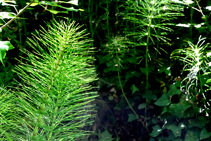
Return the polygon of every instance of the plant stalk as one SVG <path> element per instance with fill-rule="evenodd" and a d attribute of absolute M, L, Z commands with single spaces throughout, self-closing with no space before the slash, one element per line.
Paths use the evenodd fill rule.
<path fill-rule="evenodd" d="M 32 1 L 21 10 L 17 15 L 5 24 L 0 28 L 1 30 L 5 28 L 7 26 L 12 22 L 24 12 L 34 1 L 35 0 Z"/>

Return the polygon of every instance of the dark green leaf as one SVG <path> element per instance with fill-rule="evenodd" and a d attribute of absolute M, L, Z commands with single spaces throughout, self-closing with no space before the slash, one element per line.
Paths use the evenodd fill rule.
<path fill-rule="evenodd" d="M 171 109 L 169 110 L 172 110 L 177 117 L 180 118 L 182 117 L 186 109 L 189 109 L 187 108 L 191 107 L 190 103 L 189 103 L 185 101 L 180 103 L 175 104 L 171 104 L 169 108 Z"/>
<path fill-rule="evenodd" d="M 204 127 L 200 133 L 200 140 L 208 138 L 211 136 L 211 132 L 207 132 L 207 129 L 205 128 Z"/>
<path fill-rule="evenodd" d="M 152 127 L 153 129 L 152 133 L 149 135 L 153 137 L 157 137 L 162 131 L 162 130 L 159 125 L 156 125 Z"/>
<path fill-rule="evenodd" d="M 198 135 L 200 134 L 196 131 L 195 132 L 193 131 L 188 130 L 185 136 L 185 141 L 199 141 Z"/>
<path fill-rule="evenodd" d="M 167 125 L 167 129 L 171 130 L 173 133 L 175 137 L 180 137 L 181 136 L 181 132 L 182 128 L 180 127 L 175 126 L 177 125 L 172 124 L 168 126 Z"/>
<path fill-rule="evenodd" d="M 128 114 L 129 117 L 127 122 L 130 122 L 135 120 L 138 119 L 134 114 Z"/>
<path fill-rule="evenodd" d="M 166 93 L 164 93 L 155 103 L 155 105 L 160 106 L 168 106 L 171 102 L 169 95 Z"/>
<path fill-rule="evenodd" d="M 101 133 L 99 141 L 113 141 L 112 136 L 106 129 L 103 133 Z"/>
<path fill-rule="evenodd" d="M 139 90 L 134 84 L 131 86 L 132 93 L 133 95 L 136 91 L 140 91 Z"/>
<path fill-rule="evenodd" d="M 172 84 L 168 87 L 170 87 L 169 93 L 168 91 L 169 96 L 172 96 L 177 94 L 181 94 L 182 92 L 177 88 L 175 84 Z"/>
<path fill-rule="evenodd" d="M 165 74 L 169 76 L 171 76 L 171 72 L 170 67 L 167 67 L 165 70 Z"/>
<path fill-rule="evenodd" d="M 167 112 L 168 111 L 167 107 L 164 107 L 162 112 L 161 115 Z"/>
<path fill-rule="evenodd" d="M 153 100 L 157 100 L 157 96 L 152 93 L 152 90 L 148 90 L 143 94 L 143 98 L 145 98 Z"/>
<path fill-rule="evenodd" d="M 143 104 L 139 104 L 138 109 L 142 109 L 146 107 L 148 105 L 145 103 L 141 103 Z"/>

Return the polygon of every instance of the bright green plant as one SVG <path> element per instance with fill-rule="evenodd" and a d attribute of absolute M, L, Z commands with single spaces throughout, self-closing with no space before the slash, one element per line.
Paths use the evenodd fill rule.
<path fill-rule="evenodd" d="M 127 2 L 129 7 L 132 12 L 126 14 L 125 18 L 133 23 L 133 25 L 135 24 L 136 26 L 135 33 L 134 30 L 127 32 L 127 35 L 132 37 L 136 39 L 135 42 L 138 42 L 136 46 L 144 46 L 145 48 L 145 56 L 144 54 L 145 62 L 145 68 L 140 68 L 140 69 L 146 76 L 146 89 L 150 88 L 149 79 L 150 70 L 148 61 L 151 60 L 151 48 L 154 48 L 160 55 L 160 49 L 164 51 L 165 51 L 159 44 L 155 45 L 155 43 L 159 43 L 157 42 L 162 41 L 165 43 L 169 43 L 170 39 L 165 36 L 166 35 L 173 30 L 167 26 L 174 25 L 174 23 L 170 23 L 169 21 L 177 18 L 177 16 L 183 16 L 180 12 L 184 9 L 170 0 L 143 0 L 145 1 L 140 0 L 138 1 L 128 0 Z M 136 11 L 136 13 L 133 12 Z"/>
<path fill-rule="evenodd" d="M 17 120 L 9 122 L 5 119 L 6 124 L 2 127 L 0 135 L 2 139 L 10 138 L 12 140 L 35 140 L 39 141 L 54 140 L 75 140 L 85 138 L 90 132 L 83 130 L 83 127 L 92 123 L 92 114 L 94 106 L 90 103 L 97 96 L 96 92 L 91 91 L 92 87 L 88 84 L 96 79 L 96 77 L 94 69 L 92 65 L 94 59 L 91 55 L 90 41 L 87 37 L 86 31 L 81 29 L 81 26 L 75 25 L 75 22 L 68 21 L 68 23 L 54 21 L 51 26 L 49 25 L 47 30 L 43 28 L 39 33 L 37 30 L 37 35 L 30 39 L 29 45 L 34 49 L 33 54 L 26 50 L 22 50 L 28 57 L 15 68 L 15 71 L 22 80 L 17 89 L 12 93 L 18 98 L 12 103 L 20 110 L 15 118 Z M 0 113 L 5 117 L 4 113 L 1 109 Z M 14 110 L 10 108 L 11 112 Z"/>
<path fill-rule="evenodd" d="M 203 77 L 202 78 L 203 74 L 210 72 L 209 65 L 209 61 L 207 57 L 207 53 L 208 53 L 207 49 L 209 44 L 208 43 L 204 45 L 202 44 L 205 42 L 205 38 L 201 38 L 201 36 L 200 36 L 198 41 L 196 45 L 195 45 L 189 41 L 188 42 L 189 47 L 182 49 L 178 49 L 172 52 L 171 57 L 172 58 L 177 58 L 185 64 L 183 69 L 184 71 L 188 71 L 188 75 L 187 76 L 181 83 L 181 90 L 186 91 L 188 95 L 194 96 L 198 95 L 202 95 L 205 100 L 206 98 L 206 97 L 204 93 L 205 92 L 204 87 L 203 87 L 206 81 L 204 80 L 207 78 Z"/>
<path fill-rule="evenodd" d="M 116 72 L 118 76 L 113 79 L 117 79 L 118 84 L 117 84 L 121 90 L 122 94 L 128 105 L 133 112 L 135 114 L 130 114 L 134 117 L 133 120 L 138 119 L 140 118 L 133 108 L 128 99 L 125 93 L 124 89 L 125 81 L 121 81 L 123 80 L 121 73 L 121 71 L 124 71 L 123 61 L 124 61 L 126 55 L 129 51 L 128 45 L 129 47 L 129 42 L 126 37 L 116 36 L 112 38 L 111 37 L 110 42 L 108 42 L 104 47 L 104 48 L 103 52 L 107 52 L 108 53 L 105 57 L 104 55 L 103 61 L 106 61 L 107 67 L 105 70 L 105 71 L 110 72 Z M 142 121 L 141 122 L 146 129 L 148 130 L 148 129 L 144 124 Z M 130 118 L 127 120 L 130 121 Z"/>
<path fill-rule="evenodd" d="M 63 13 L 69 14 L 68 13 L 68 11 L 77 11 L 79 10 L 84 11 L 81 9 L 75 9 L 72 7 L 68 8 L 68 7 L 61 6 L 61 3 L 76 5 L 78 5 L 78 0 L 73 0 L 68 2 L 62 1 L 56 2 L 45 1 L 33 0 L 29 3 L 22 9 L 18 11 L 15 4 L 16 4 L 16 2 L 15 0 L 7 1 L 3 0 L 2 2 L 1 0 L 2 6 L 9 6 L 14 8 L 15 9 L 17 13 L 9 12 L 0 12 L 0 19 L 2 20 L 0 24 L 1 25 L 0 32 L 10 24 L 17 19 L 20 18 L 20 15 L 27 10 L 30 6 L 34 6 L 39 5 L 45 8 L 45 10 L 46 10 L 54 14 Z M 9 42 L 11 41 L 0 41 L 0 60 L 3 65 L 3 59 L 4 59 L 6 55 L 6 51 L 13 49 L 15 47 Z M 65 11 L 60 11 L 53 9 L 48 9 L 48 6 L 50 6 L 54 8 L 59 7 L 63 9 L 65 9 Z M 10 20 L 6 22 L 5 19 L 10 19 Z M 45 5 L 46 7 L 42 6 Z M 20 41 L 21 43 L 21 40 Z"/>

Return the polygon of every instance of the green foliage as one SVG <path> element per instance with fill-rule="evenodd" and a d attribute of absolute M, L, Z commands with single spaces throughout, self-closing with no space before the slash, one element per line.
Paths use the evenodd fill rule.
<path fill-rule="evenodd" d="M 84 138 L 90 133 L 87 131 L 83 131 L 83 127 L 92 123 L 92 112 L 94 107 L 95 106 L 89 103 L 97 96 L 96 93 L 91 91 L 92 87 L 88 84 L 95 80 L 96 75 L 92 66 L 93 58 L 90 56 L 92 52 L 92 48 L 89 47 L 90 42 L 85 31 L 81 29 L 81 26 L 75 24 L 75 22 L 59 22 L 54 21 L 50 27 L 49 25 L 47 30 L 43 28 L 30 40 L 29 44 L 34 49 L 34 54 L 24 49 L 23 51 L 28 57 L 23 59 L 27 61 L 26 63 L 22 62 L 15 68 L 15 71 L 23 81 L 16 89 L 13 93 L 18 99 L 11 99 L 13 103 L 19 110 L 15 110 L 19 115 L 15 117 L 16 121 L 7 122 L 1 131 L 1 138 L 7 138 L 2 133 L 6 132 L 12 140 L 62 140 L 74 140 Z M 1 114 L 5 115 L 1 110 Z"/>
<path fill-rule="evenodd" d="M 132 36 L 132 38 L 135 38 L 135 42 L 137 46 L 141 46 L 145 47 L 145 52 L 144 56 L 145 60 L 145 68 L 140 68 L 140 69 L 146 76 L 146 88 L 147 90 L 150 86 L 149 81 L 149 74 L 152 73 L 148 64 L 148 60 L 151 60 L 151 49 L 149 48 L 153 47 L 160 55 L 159 49 L 163 50 L 164 52 L 164 49 L 160 47 L 159 42 L 162 41 L 168 44 L 170 39 L 165 36 L 169 33 L 168 32 L 174 31 L 172 29 L 167 26 L 171 25 L 175 25 L 173 23 L 169 23 L 169 21 L 174 19 L 178 16 L 183 16 L 180 12 L 183 8 L 179 6 L 172 1 L 168 0 L 158 0 L 152 1 L 148 0 L 140 1 L 135 1 L 129 0 L 128 2 L 127 0 L 128 6 L 129 8 L 130 6 L 130 11 L 132 11 L 132 13 L 129 12 L 124 18 L 130 21 L 134 24 L 134 28 L 133 30 L 125 31 L 127 32 L 127 36 Z M 157 42 L 156 44 L 155 46 L 155 42 Z M 133 12 L 136 11 L 135 13 Z"/>
<path fill-rule="evenodd" d="M 71 121 L 74 116 L 69 116 L 63 112 L 76 108 L 81 115 L 79 119 L 83 120 L 84 110 L 78 106 L 83 100 L 76 100 L 84 92 L 90 92 L 87 84 L 83 82 L 87 67 L 83 67 L 85 60 L 81 59 L 90 54 L 69 56 L 63 55 L 63 60 L 70 59 L 74 61 L 55 62 L 59 55 L 58 48 L 49 50 L 49 46 L 54 46 L 59 43 L 54 32 L 47 33 L 54 36 L 52 42 L 44 43 L 43 37 L 48 37 L 41 34 L 31 40 L 31 46 L 36 46 L 39 42 L 39 47 L 28 48 L 24 42 L 26 37 L 30 35 L 31 27 L 42 24 L 44 35 L 50 28 L 47 24 L 43 26 L 43 22 L 52 18 L 68 17 L 84 24 L 90 32 L 90 37 L 94 40 L 93 45 L 86 42 L 80 44 L 91 46 L 96 46 L 98 50 L 93 54 L 97 57 L 96 68 L 100 78 L 108 85 L 100 101 L 109 105 L 107 107 L 113 108 L 113 115 L 105 114 L 102 118 L 96 117 L 96 122 L 103 120 L 103 124 L 94 123 L 93 130 L 99 132 L 98 139 L 91 140 L 173 140 L 178 141 L 210 140 L 210 99 L 211 81 L 209 44 L 204 45 L 205 39 L 200 37 L 197 43 L 198 35 L 206 37 L 206 42 L 210 42 L 210 1 L 205 0 L 200 7 L 200 1 L 162 0 L 126 0 L 122 1 L 116 0 L 96 1 L 92 0 L 84 1 L 65 0 L 61 1 L 41 1 L 35 0 L 19 19 L 17 15 L 19 10 L 27 4 L 26 0 L 15 3 L 2 2 L 0 17 L 4 25 L 8 19 L 16 19 L 1 32 L 2 41 L 7 40 L 16 48 L 6 54 L 14 57 L 11 53 L 15 52 L 17 56 L 21 56 L 16 72 L 22 80 L 18 81 L 19 87 L 13 91 L 2 91 L 1 96 L 3 111 L 1 123 L 1 140 L 24 140 L 31 133 L 37 134 L 36 140 L 46 140 L 46 135 L 52 131 L 55 112 L 55 107 L 67 109 L 59 111 L 59 117 L 64 117 L 54 130 L 64 133 L 57 134 L 53 131 L 52 136 L 59 136 L 54 140 L 67 140 L 62 136 L 69 133 L 64 131 L 73 122 L 80 127 L 75 130 L 78 134 L 87 121 L 81 122 L 78 119 Z M 0 74 L 0 83 L 7 85 L 12 81 L 15 73 L 10 73 L 13 66 L 7 62 L 11 60 L 4 60 L 5 65 Z M 62 105 L 66 95 L 61 98 L 56 94 L 74 91 L 69 100 L 75 100 Z M 17 48 L 23 50 L 24 54 L 16 52 Z M 77 62 L 81 65 L 67 65 Z M 171 58 L 166 53 L 171 53 L 174 49 Z M 53 70 L 58 65 L 58 72 Z M 102 107 L 99 111 L 106 113 Z M 184 18 L 176 18 L 184 14 Z M 82 57 L 78 61 L 74 57 Z M 44 122 L 50 126 L 42 126 Z M 81 134 L 89 134 L 89 132 L 81 132 Z M 44 100 L 46 93 L 48 100 Z M 108 118 L 110 123 L 105 123 Z M 68 104 L 72 104 L 68 110 Z M 77 114 L 73 109 L 72 113 Z M 85 141 L 87 139 L 78 139 Z M 47 93 L 48 86 L 50 89 Z M 74 52 L 80 51 L 76 49 Z"/>

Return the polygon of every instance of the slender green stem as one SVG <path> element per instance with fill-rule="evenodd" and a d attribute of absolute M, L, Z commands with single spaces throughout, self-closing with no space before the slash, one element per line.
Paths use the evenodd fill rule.
<path fill-rule="evenodd" d="M 93 1 L 89 0 L 88 10 L 89 18 L 90 28 L 91 38 L 93 39 L 94 34 L 93 31 L 92 16 L 92 3 L 91 2 Z"/>
<path fill-rule="evenodd" d="M 137 118 L 138 120 L 139 118 L 139 117 L 131 105 L 125 94 L 122 84 L 120 76 L 120 72 L 119 69 L 120 71 L 120 66 L 119 57 L 117 53 L 116 52 L 116 56 L 118 60 L 117 68 L 118 68 L 117 74 L 118 72 L 118 77 L 120 88 L 122 92 L 123 96 L 125 99 L 128 105 L 133 112 Z M 148 132 L 149 132 L 149 131 L 148 127 L 144 124 L 144 122 L 140 120 L 140 121 L 144 127 L 145 127 Z"/>
<path fill-rule="evenodd" d="M 12 22 L 24 12 L 34 1 L 35 0 L 32 1 L 21 10 L 17 15 L 5 24 L 1 27 L 1 30 L 5 28 L 7 26 Z"/>
<path fill-rule="evenodd" d="M 190 36 L 192 40 L 192 29 L 193 17 L 194 10 L 191 8 L 191 17 L 190 21 L 191 25 L 189 29 L 190 29 Z"/>
<path fill-rule="evenodd" d="M 148 46 L 150 34 L 151 27 L 152 19 L 153 18 L 150 18 L 149 23 L 147 36 L 146 49 L 145 63 L 146 67 L 146 85 L 145 89 L 148 90 L 149 86 L 149 71 L 148 68 L 149 70 L 148 65 L 148 56 L 149 52 L 148 49 L 149 51 L 149 46 Z M 151 17 L 152 17 L 153 13 L 154 5 L 156 4 L 153 4 L 153 7 L 151 11 Z"/>
<path fill-rule="evenodd" d="M 110 33 L 109 28 L 109 0 L 107 3 L 107 7 L 106 11 L 107 15 L 107 34 L 109 37 L 109 31 Z"/>

